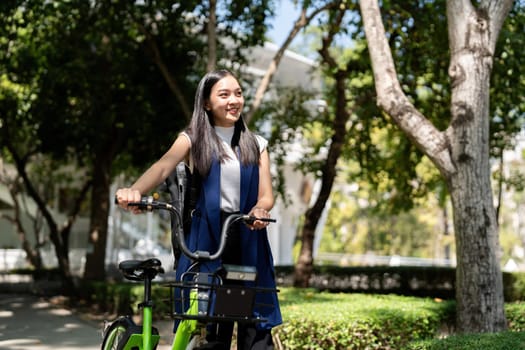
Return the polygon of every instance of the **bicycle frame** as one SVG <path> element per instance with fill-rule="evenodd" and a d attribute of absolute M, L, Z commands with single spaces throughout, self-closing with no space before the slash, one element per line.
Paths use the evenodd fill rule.
<path fill-rule="evenodd" d="M 175 334 L 174 341 L 173 340 L 172 350 L 184 350 L 190 341 L 191 336 L 197 328 L 197 320 L 182 320 L 179 325 Z M 198 315 L 198 301 L 197 290 L 191 290 L 190 293 L 190 300 L 191 300 L 189 308 L 186 313 L 190 315 Z"/>
<path fill-rule="evenodd" d="M 145 350 L 149 350 L 154 349 L 157 345 L 160 339 L 160 335 L 152 335 L 152 311 L 151 307 L 143 307 L 143 316 L 142 333 L 138 334 L 132 334 L 128 340 L 123 350 L 132 350 L 134 347 Z"/>

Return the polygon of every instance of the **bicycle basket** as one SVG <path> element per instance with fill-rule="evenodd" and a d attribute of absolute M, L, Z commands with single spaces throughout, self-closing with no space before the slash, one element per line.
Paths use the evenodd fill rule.
<path fill-rule="evenodd" d="M 254 317 L 253 312 L 255 306 L 262 307 L 274 307 L 271 305 L 256 304 L 256 294 L 262 292 L 275 292 L 278 290 L 271 288 L 265 288 L 243 285 L 223 284 L 221 278 L 215 275 L 211 274 L 207 276 L 207 280 L 203 282 L 202 275 L 196 274 L 190 276 L 182 281 L 175 282 L 170 284 L 173 289 L 174 300 L 173 307 L 173 318 L 178 319 L 191 319 L 206 322 L 229 321 L 257 323 L 267 321 L 260 317 Z M 195 278 L 200 278 L 200 281 L 196 281 Z"/>

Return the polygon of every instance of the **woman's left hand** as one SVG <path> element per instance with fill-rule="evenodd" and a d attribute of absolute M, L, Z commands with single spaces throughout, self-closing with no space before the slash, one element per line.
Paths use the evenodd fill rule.
<path fill-rule="evenodd" d="M 270 213 L 266 210 L 263 208 L 258 207 L 254 207 L 249 213 L 249 215 L 254 216 L 257 218 L 270 218 Z M 247 226 L 252 230 L 259 230 L 265 228 L 270 223 L 263 221 L 259 220 L 255 220 L 252 224 Z"/>

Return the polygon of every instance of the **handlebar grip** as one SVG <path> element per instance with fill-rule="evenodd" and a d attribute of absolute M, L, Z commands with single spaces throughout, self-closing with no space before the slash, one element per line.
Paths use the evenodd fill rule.
<path fill-rule="evenodd" d="M 160 209 L 165 207 L 166 203 L 157 202 L 154 196 L 142 196 L 139 202 L 128 202 L 128 206 L 132 207 L 136 207 L 143 210 L 150 211 L 154 210 L 155 209 Z"/>
<path fill-rule="evenodd" d="M 155 193 L 151 196 L 142 196 L 139 202 L 128 202 L 128 206 L 134 206 L 138 207 L 142 209 L 146 209 L 151 210 L 153 205 L 158 204 L 155 202 L 158 198 L 159 197 L 157 193 Z M 115 194 L 114 202 L 117 206 L 119 203 L 117 196 Z"/>
<path fill-rule="evenodd" d="M 128 206 L 132 206 L 143 207 L 151 206 L 151 205 L 154 201 L 154 200 L 153 196 L 142 196 L 139 202 L 128 202 Z"/>
<path fill-rule="evenodd" d="M 270 218 L 266 218 L 258 217 L 251 215 L 246 215 L 242 217 L 242 218 L 244 222 L 251 225 L 252 224 L 257 220 L 265 222 L 276 222 L 276 219 Z"/>

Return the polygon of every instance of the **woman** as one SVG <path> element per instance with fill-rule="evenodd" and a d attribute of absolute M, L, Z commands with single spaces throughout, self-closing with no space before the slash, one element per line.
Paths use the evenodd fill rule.
<path fill-rule="evenodd" d="M 179 162 L 184 161 L 202 177 L 201 190 L 192 219 L 191 230 L 186 243 L 190 249 L 214 251 L 219 241 L 221 222 L 231 213 L 240 212 L 267 218 L 274 203 L 266 139 L 250 132 L 241 115 L 244 105 L 244 98 L 239 82 L 228 70 L 218 70 L 205 75 L 199 83 L 196 93 L 192 119 L 187 129 L 179 135 L 169 150 L 142 175 L 131 187 L 117 190 L 116 197 L 121 207 L 127 209 L 127 203 L 139 201 L 141 196 L 158 186 L 174 171 Z M 229 235 L 225 251 L 221 259 L 223 263 L 257 266 L 258 286 L 273 288 L 275 284 L 273 261 L 266 231 L 267 223 L 256 219 L 251 225 L 238 225 Z M 262 324 L 238 324 L 238 349 L 272 349 L 271 329 L 282 322 L 276 293 L 261 293 L 256 296 L 256 303 L 274 306 L 254 309 L 254 314 L 268 320 Z M 219 342 L 228 350 L 234 324 L 221 324 L 209 333 L 210 341 Z M 190 261 L 182 255 L 177 268 L 178 275 L 189 266 Z M 135 208 L 128 209 L 137 212 Z"/>

